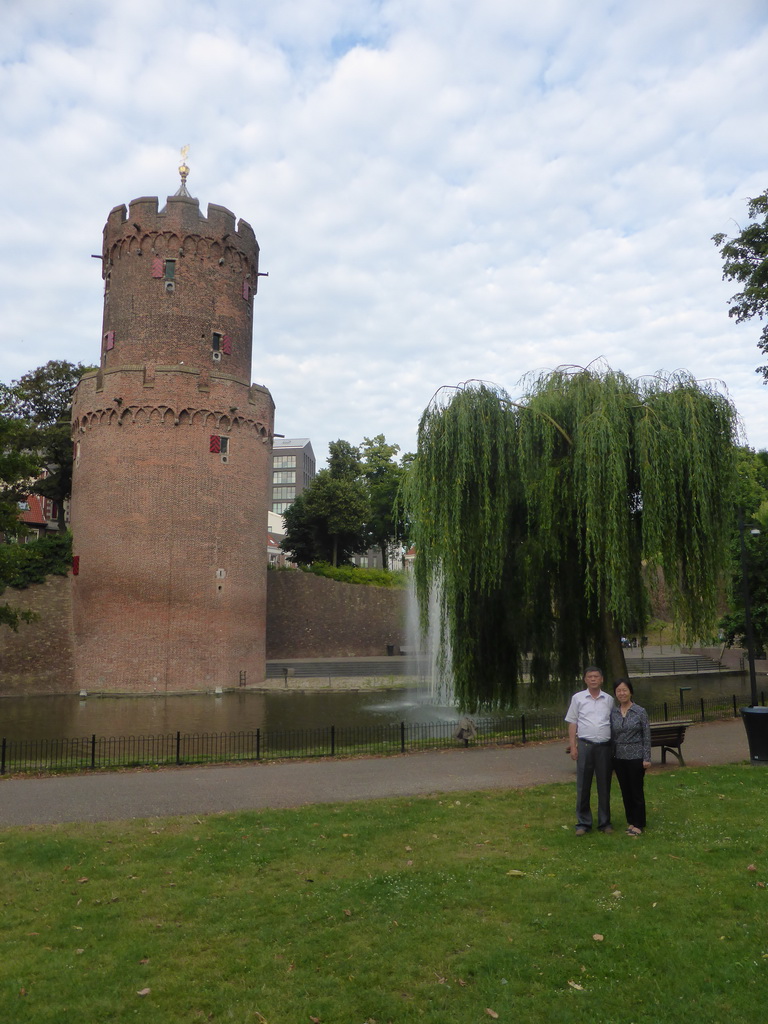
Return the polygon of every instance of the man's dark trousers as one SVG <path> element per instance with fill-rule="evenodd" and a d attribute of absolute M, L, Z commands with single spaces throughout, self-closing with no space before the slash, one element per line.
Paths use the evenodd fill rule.
<path fill-rule="evenodd" d="M 612 745 L 610 741 L 603 744 L 595 744 L 578 738 L 577 773 L 577 794 L 576 811 L 577 827 L 591 829 L 593 822 L 590 800 L 593 775 L 596 779 L 598 800 L 598 830 L 610 825 L 610 791 L 612 767 Z"/>

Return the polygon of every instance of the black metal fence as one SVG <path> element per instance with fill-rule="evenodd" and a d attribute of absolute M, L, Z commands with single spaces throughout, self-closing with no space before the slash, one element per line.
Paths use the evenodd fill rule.
<path fill-rule="evenodd" d="M 322 728 L 191 734 L 176 733 L 115 737 L 96 736 L 62 739 L 18 740 L 4 737 L 0 742 L 0 774 L 22 772 L 77 771 L 101 769 L 325 757 L 398 754 L 457 746 L 502 746 L 567 737 L 567 727 L 561 714 L 531 712 L 523 714 L 473 718 L 475 735 L 469 740 L 456 740 L 457 722 L 450 722 L 339 727 L 333 725 Z M 738 716 L 745 699 L 735 696 L 685 701 L 683 693 L 680 700 L 645 706 L 652 722 L 681 718 L 701 722 Z M 763 692 L 760 704 L 766 704 Z"/>

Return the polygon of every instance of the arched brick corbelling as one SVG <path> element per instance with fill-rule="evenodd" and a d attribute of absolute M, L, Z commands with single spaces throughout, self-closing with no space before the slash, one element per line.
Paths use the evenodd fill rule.
<path fill-rule="evenodd" d="M 210 409 L 193 409 L 186 406 L 178 411 L 167 405 L 148 406 L 132 406 L 118 410 L 109 407 L 90 410 L 73 420 L 72 428 L 73 434 L 101 425 L 112 426 L 120 422 L 124 425 L 143 425 L 147 423 L 162 426 L 202 426 L 227 432 L 252 430 L 263 439 L 270 437 L 268 428 L 260 421 L 246 416 L 229 414 Z"/>

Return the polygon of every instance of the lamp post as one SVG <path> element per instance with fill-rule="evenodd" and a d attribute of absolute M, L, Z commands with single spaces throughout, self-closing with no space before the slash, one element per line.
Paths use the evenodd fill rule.
<path fill-rule="evenodd" d="M 748 576 L 748 559 L 745 541 L 745 528 L 743 516 L 743 512 L 740 508 L 738 523 L 739 528 L 742 578 L 742 587 L 745 621 L 745 633 L 750 683 L 750 694 L 751 706 L 755 707 L 758 703 L 755 664 L 755 654 L 754 635 L 752 619 L 750 590 Z M 760 532 L 756 527 L 749 531 L 754 536 L 758 536 Z"/>
<path fill-rule="evenodd" d="M 745 637 L 749 669 L 751 696 L 751 706 L 741 708 L 741 715 L 746 729 L 751 763 L 768 764 L 768 708 L 758 706 L 755 666 L 755 653 L 750 591 L 748 576 L 748 561 L 745 540 L 745 530 L 742 511 L 740 508 L 738 521 L 740 538 L 742 581 L 745 621 Z M 761 532 L 757 529 L 751 529 L 752 536 L 757 536 Z"/>

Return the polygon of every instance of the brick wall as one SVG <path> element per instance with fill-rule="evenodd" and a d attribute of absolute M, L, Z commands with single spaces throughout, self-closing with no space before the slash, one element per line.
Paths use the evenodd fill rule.
<path fill-rule="evenodd" d="M 404 644 L 405 591 L 339 583 L 300 572 L 268 572 L 267 655 L 268 659 L 385 655 L 388 642 L 397 648 Z M 52 577 L 43 584 L 36 584 L 22 591 L 7 589 L 0 597 L 0 602 L 40 611 L 41 619 L 33 624 L 22 624 L 16 634 L 6 627 L 0 628 L 0 694 L 19 694 L 72 692 L 79 689 L 74 678 L 71 591 L 71 579 L 62 577 Z M 106 663 L 96 655 L 95 673 L 103 671 Z"/>
<path fill-rule="evenodd" d="M 358 657 L 387 655 L 386 644 L 394 644 L 396 649 L 405 643 L 405 590 L 347 584 L 297 571 L 274 571 L 268 573 L 267 630 L 267 660 L 288 658 Z"/>
<path fill-rule="evenodd" d="M 17 634 L 5 626 L 0 627 L 0 693 L 7 695 L 13 694 L 70 692 L 74 690 L 73 647 L 70 580 L 66 577 L 53 576 L 41 584 L 34 584 L 23 590 L 8 588 L 0 595 L 0 603 L 6 603 L 17 609 L 31 609 L 40 615 L 39 620 L 30 624 L 21 623 Z"/>

